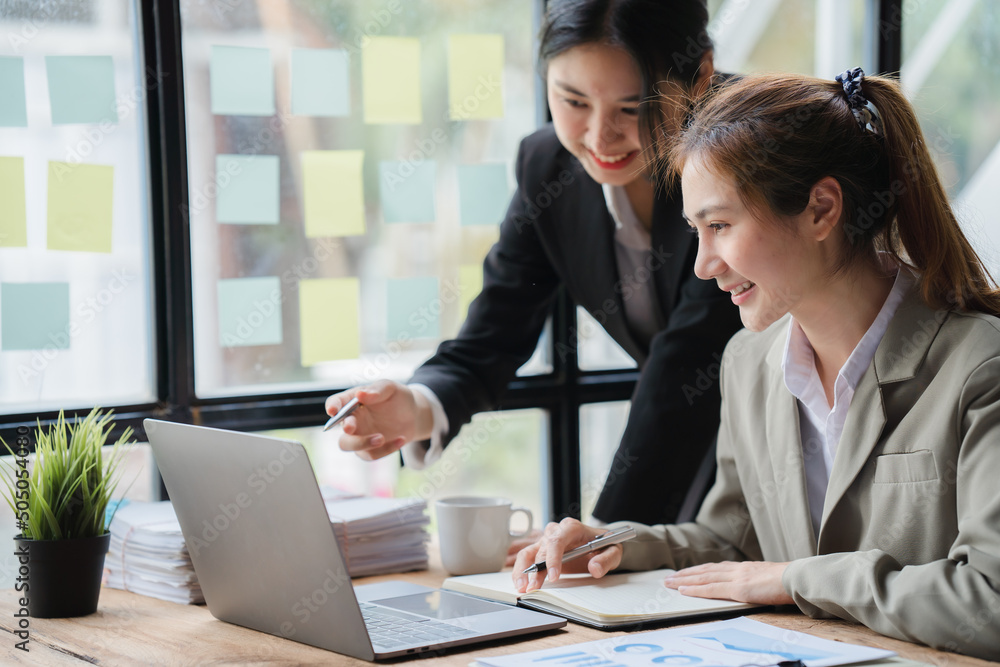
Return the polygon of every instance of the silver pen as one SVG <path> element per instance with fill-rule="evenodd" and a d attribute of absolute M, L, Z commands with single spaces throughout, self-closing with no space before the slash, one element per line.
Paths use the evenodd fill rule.
<path fill-rule="evenodd" d="M 634 538 L 637 534 L 632 526 L 626 526 L 603 534 L 581 546 L 564 553 L 560 562 L 564 563 L 590 553 Z M 523 574 L 543 571 L 547 569 L 546 562 L 536 563 L 524 570 Z"/>
<path fill-rule="evenodd" d="M 349 401 L 334 415 L 328 420 L 323 428 L 324 432 L 328 430 L 344 419 L 352 414 L 361 405 L 356 397 Z"/>

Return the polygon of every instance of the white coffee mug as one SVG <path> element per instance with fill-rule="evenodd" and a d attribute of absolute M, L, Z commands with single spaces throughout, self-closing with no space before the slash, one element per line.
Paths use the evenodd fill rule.
<path fill-rule="evenodd" d="M 447 572 L 453 575 L 464 575 L 499 571 L 503 566 L 511 540 L 528 535 L 532 529 L 533 515 L 528 509 L 512 506 L 511 501 L 503 498 L 463 496 L 440 499 L 436 502 L 436 508 L 442 564 Z M 521 533 L 513 533 L 510 529 L 510 518 L 518 512 L 526 514 L 529 526 Z"/>

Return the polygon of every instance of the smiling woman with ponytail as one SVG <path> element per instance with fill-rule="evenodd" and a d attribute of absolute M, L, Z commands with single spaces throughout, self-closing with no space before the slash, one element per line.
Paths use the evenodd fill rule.
<path fill-rule="evenodd" d="M 1000 293 L 961 230 L 936 173 L 913 111 L 894 81 L 854 69 L 831 81 L 783 75 L 748 77 L 728 85 L 698 104 L 680 139 L 667 148 L 672 175 L 681 177 L 685 217 L 700 239 L 695 273 L 730 293 L 748 330 L 731 339 L 722 361 L 722 406 L 716 482 L 694 523 L 637 527 L 639 539 L 574 562 L 565 569 L 602 576 L 612 569 L 678 568 L 665 584 L 690 595 L 767 604 L 796 604 L 806 615 L 854 620 L 887 635 L 993 660 L 1000 659 L 1000 491 Z M 547 560 L 550 580 L 563 552 L 593 537 L 596 531 L 571 520 L 549 525 L 542 540 L 519 553 L 515 574 L 537 560 Z M 539 587 L 542 579 L 514 574 L 519 590 Z"/>

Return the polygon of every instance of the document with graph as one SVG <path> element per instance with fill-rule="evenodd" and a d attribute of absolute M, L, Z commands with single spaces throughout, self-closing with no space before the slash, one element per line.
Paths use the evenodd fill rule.
<path fill-rule="evenodd" d="M 897 655 L 891 651 L 828 640 L 743 618 L 734 619 L 632 634 L 584 643 L 504 656 L 478 658 L 474 664 L 479 667 L 511 667 L 537 664 L 546 667 L 593 665 L 613 665 L 623 667 L 634 667 L 664 664 L 679 667 L 739 667 L 747 665 L 774 665 L 786 661 L 800 661 L 807 667 L 830 667 L 885 659 Z"/>

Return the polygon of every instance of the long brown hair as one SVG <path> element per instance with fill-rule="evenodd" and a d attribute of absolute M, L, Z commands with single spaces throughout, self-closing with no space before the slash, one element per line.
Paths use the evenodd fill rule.
<path fill-rule="evenodd" d="M 936 171 L 913 109 L 893 80 L 878 76 L 864 77 L 861 88 L 865 98 L 874 105 L 882 122 L 879 133 L 862 127 L 853 115 L 841 83 L 796 75 L 756 75 L 731 82 L 702 98 L 685 130 L 667 150 L 670 176 L 677 178 L 686 161 L 696 155 L 707 160 L 716 172 L 732 178 L 743 202 L 752 209 L 789 217 L 802 212 L 808 203 L 812 186 L 828 175 L 838 181 L 843 193 L 842 227 L 849 241 L 844 266 L 874 258 L 878 250 L 890 253 L 897 262 L 919 272 L 923 299 L 933 307 L 957 308 L 1000 315 L 1000 292 L 959 226 Z"/>

